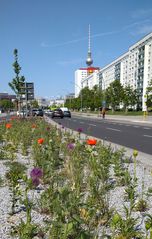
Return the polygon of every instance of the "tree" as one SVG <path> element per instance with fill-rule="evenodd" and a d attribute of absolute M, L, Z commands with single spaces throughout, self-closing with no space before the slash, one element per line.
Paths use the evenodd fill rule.
<path fill-rule="evenodd" d="M 4 108 L 4 112 L 5 111 L 12 109 L 14 106 L 12 102 L 8 99 L 3 99 L 1 100 L 0 101 L 0 106 L 3 110 Z"/>
<path fill-rule="evenodd" d="M 33 100 L 32 102 L 31 100 L 31 107 L 34 108 L 39 108 L 38 101 L 37 100 Z"/>
<path fill-rule="evenodd" d="M 101 108 L 102 102 L 104 99 L 104 93 L 96 84 L 93 88 L 93 92 L 94 100 L 93 98 L 94 104 L 94 108 L 99 109 L 100 106 Z"/>
<path fill-rule="evenodd" d="M 132 89 L 133 88 L 129 85 L 124 88 L 123 101 L 124 106 L 126 113 L 127 111 L 129 106 L 135 106 L 133 105 L 137 104 L 138 97 L 137 96 L 137 91 Z"/>
<path fill-rule="evenodd" d="M 116 109 L 116 105 L 117 106 L 121 105 L 119 104 L 122 103 L 124 92 L 123 87 L 120 82 L 119 80 L 116 80 L 112 82 L 106 90 L 105 94 L 106 102 L 112 107 L 112 111 L 113 111 Z"/>
<path fill-rule="evenodd" d="M 148 108 L 152 107 L 152 78 L 151 81 L 150 81 L 146 90 L 147 102 L 146 100 L 147 108 Z"/>
<path fill-rule="evenodd" d="M 25 77 L 23 76 L 19 76 L 21 69 L 21 68 L 18 62 L 18 50 L 16 49 L 14 49 L 14 53 L 15 61 L 13 64 L 13 68 L 16 75 L 15 74 L 15 78 L 13 78 L 12 82 L 9 82 L 8 84 L 13 91 L 14 91 L 17 96 L 17 99 L 20 100 L 20 98 L 21 92 L 20 92 L 22 84 L 23 83 L 25 82 Z"/>
<path fill-rule="evenodd" d="M 91 108 L 91 110 L 94 106 L 92 105 L 94 104 L 93 99 L 93 91 L 91 90 L 87 87 L 86 87 L 82 89 L 79 95 L 80 103 L 81 101 L 81 93 L 82 95 L 82 106 L 84 110 L 84 108 L 86 109 Z"/>

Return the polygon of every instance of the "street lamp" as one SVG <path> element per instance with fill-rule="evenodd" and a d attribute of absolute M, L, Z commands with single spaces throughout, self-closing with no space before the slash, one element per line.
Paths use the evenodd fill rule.
<path fill-rule="evenodd" d="M 106 107 L 105 93 L 105 89 L 106 89 L 105 85 L 105 81 L 103 77 L 102 78 L 102 85 L 103 87 L 102 88 L 103 94 L 102 107 Z"/>
<path fill-rule="evenodd" d="M 70 103 L 69 107 L 71 110 L 71 98 L 70 94 L 71 94 L 69 90 L 65 89 L 62 90 L 64 91 L 69 95 Z M 68 99 L 67 95 L 64 95 L 64 105 L 65 107 L 66 99 Z"/>
<path fill-rule="evenodd" d="M 82 85 L 81 88 L 78 84 L 74 83 L 76 84 L 74 85 L 78 87 L 80 91 L 80 95 L 81 105 L 81 112 L 83 107 L 83 102 L 82 89 Z"/>

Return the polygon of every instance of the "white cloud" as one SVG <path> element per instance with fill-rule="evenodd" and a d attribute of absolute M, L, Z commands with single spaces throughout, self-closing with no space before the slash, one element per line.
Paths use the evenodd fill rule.
<path fill-rule="evenodd" d="M 88 36 L 80 38 L 72 40 L 71 40 L 64 42 L 53 44 L 47 44 L 44 42 L 41 43 L 41 47 L 54 47 L 63 46 L 76 43 L 82 41 L 87 40 L 88 38 Z M 105 32 L 99 33 L 92 35 L 91 34 L 91 38 L 94 38 L 108 35 L 112 35 L 117 33 L 120 31 L 108 31 L 110 32 Z"/>
<path fill-rule="evenodd" d="M 41 47 L 52 47 L 63 46 L 75 43 L 82 41 L 87 39 L 89 37 L 84 37 L 82 38 L 76 39 L 64 42 L 53 44 L 47 44 L 43 42 L 42 44 L 41 42 Z"/>
<path fill-rule="evenodd" d="M 91 38 L 95 38 L 99 37 L 112 35 L 117 34 L 123 31 L 125 31 L 129 29 L 134 28 L 134 32 L 135 33 L 131 32 L 132 35 L 141 34 L 146 34 L 151 31 L 151 26 L 144 25 L 151 22 L 150 19 L 144 19 L 146 20 L 138 21 L 134 22 L 130 24 L 124 26 L 118 30 L 116 30 L 104 32 L 99 33 L 91 35 Z M 41 47 L 48 48 L 52 48 L 56 47 L 69 45 L 73 44 L 86 40 L 88 40 L 88 36 L 83 37 L 67 41 L 54 44 L 48 44 L 44 42 L 41 43 Z M 65 62 L 60 63 L 66 65 L 66 60 Z M 142 14 L 141 13 L 139 14 L 138 12 L 138 16 Z M 152 9 L 149 9 L 149 11 L 152 11 Z M 135 12 L 134 13 L 135 15 Z"/>
<path fill-rule="evenodd" d="M 148 19 L 144 19 L 146 20 L 138 21 L 134 22 L 123 27 L 122 29 L 125 30 L 136 27 L 140 26 L 149 22 L 151 21 Z"/>
<path fill-rule="evenodd" d="M 140 27 L 139 27 L 133 32 L 130 33 L 133 35 L 138 35 L 142 34 L 145 35 L 151 32 L 152 32 L 152 25 L 145 25 Z"/>
<path fill-rule="evenodd" d="M 104 36 L 116 34 L 120 32 L 121 31 L 116 30 L 114 31 L 104 32 L 95 34 L 90 37 L 93 38 Z"/>
<path fill-rule="evenodd" d="M 152 15 L 152 8 L 148 8 L 150 9 L 138 9 L 134 11 L 131 12 L 131 17 L 134 18 L 139 18 L 148 17 Z"/>
<path fill-rule="evenodd" d="M 45 48 L 46 46 L 46 48 L 49 47 L 49 44 L 47 44 L 44 42 L 43 42 L 40 44 L 42 45 L 40 46 Z"/>

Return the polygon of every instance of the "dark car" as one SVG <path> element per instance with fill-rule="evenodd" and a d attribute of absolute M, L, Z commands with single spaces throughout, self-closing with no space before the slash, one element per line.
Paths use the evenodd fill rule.
<path fill-rule="evenodd" d="M 68 117 L 71 118 L 71 114 L 70 110 L 66 107 L 61 107 L 59 108 L 63 111 L 64 117 Z"/>
<path fill-rule="evenodd" d="M 71 112 L 68 110 L 64 111 L 63 110 L 64 117 L 68 117 L 71 118 Z"/>
<path fill-rule="evenodd" d="M 57 108 L 58 109 L 54 109 L 52 113 L 52 117 L 51 115 L 52 118 L 56 117 L 63 118 L 64 116 L 63 111 L 61 109 Z"/>
<path fill-rule="evenodd" d="M 43 114 L 44 114 L 42 109 L 32 109 L 32 116 L 43 116 Z"/>

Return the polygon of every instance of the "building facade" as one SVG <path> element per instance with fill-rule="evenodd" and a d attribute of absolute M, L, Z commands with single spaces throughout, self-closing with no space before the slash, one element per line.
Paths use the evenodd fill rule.
<path fill-rule="evenodd" d="M 138 94 L 138 107 L 144 111 L 148 110 L 147 109 L 146 104 L 146 89 L 149 83 L 152 78 L 152 33 L 150 33 L 129 48 L 127 52 L 109 64 L 100 69 L 98 73 L 95 76 L 95 72 L 85 78 L 78 81 L 82 88 L 88 86 L 90 89 L 96 84 L 104 90 L 115 80 L 119 80 L 124 87 L 128 85 L 137 90 Z M 96 80 L 93 79 L 96 78 Z"/>
<path fill-rule="evenodd" d="M 87 69 L 85 68 L 81 68 L 75 71 L 75 97 L 78 97 L 80 92 L 82 88 L 82 82 L 87 76 Z"/>
<path fill-rule="evenodd" d="M 92 89 L 94 85 L 99 84 L 99 80 L 98 73 L 100 69 L 99 67 L 88 67 L 86 68 L 81 68 L 78 70 L 76 70 L 75 75 L 75 97 L 78 97 L 80 93 L 81 90 L 85 87 L 89 87 L 89 89 Z"/>
<path fill-rule="evenodd" d="M 0 100 L 7 99 L 8 100 L 12 100 L 10 101 L 16 100 L 16 95 L 11 95 L 7 93 L 0 93 Z"/>

